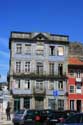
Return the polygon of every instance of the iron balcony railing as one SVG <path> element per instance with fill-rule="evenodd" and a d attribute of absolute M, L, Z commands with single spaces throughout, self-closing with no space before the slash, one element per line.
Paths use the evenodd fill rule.
<path fill-rule="evenodd" d="M 50 79 L 63 78 L 67 78 L 67 77 L 66 73 L 64 73 L 61 75 L 57 73 L 58 74 L 54 74 L 50 73 L 52 74 L 48 73 L 50 74 L 40 73 L 35 73 L 29 72 L 31 73 L 19 72 L 13 72 L 13 76 L 18 77 L 27 77 L 33 79 L 41 78 L 44 79 Z"/>
<path fill-rule="evenodd" d="M 45 96 L 46 95 L 46 91 L 45 87 L 33 87 L 33 95 L 36 96 Z"/>

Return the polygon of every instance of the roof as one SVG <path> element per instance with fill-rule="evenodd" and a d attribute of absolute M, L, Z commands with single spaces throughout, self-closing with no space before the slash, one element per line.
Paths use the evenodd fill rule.
<path fill-rule="evenodd" d="M 70 57 L 68 60 L 69 66 L 70 64 L 73 65 L 83 65 L 83 60 L 79 59 L 81 58 L 75 57 Z"/>

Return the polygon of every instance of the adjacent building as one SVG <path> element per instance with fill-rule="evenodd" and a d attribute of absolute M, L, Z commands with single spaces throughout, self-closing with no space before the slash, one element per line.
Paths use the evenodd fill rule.
<path fill-rule="evenodd" d="M 7 103 L 10 102 L 12 102 L 12 98 L 10 94 L 10 93 L 7 88 L 8 88 L 8 86 L 6 82 L 0 82 L 0 111 L 3 115 L 5 112 L 7 107 Z"/>
<path fill-rule="evenodd" d="M 31 109 L 50 109 L 63 110 L 68 109 L 68 102 L 67 78 L 68 70 L 67 72 L 68 66 L 68 52 L 69 40 L 69 36 L 65 35 L 59 35 L 47 33 L 29 32 L 11 32 L 9 41 L 10 57 L 10 66 L 8 78 L 9 82 L 9 88 L 11 92 L 13 100 L 11 105 L 14 111 L 25 107 Z"/>
<path fill-rule="evenodd" d="M 68 66 L 68 109 L 80 111 L 83 111 L 83 44 L 75 42 L 71 43 L 70 42 L 69 49 L 69 57 L 68 61 L 69 59 L 68 63 L 69 61 Z"/>

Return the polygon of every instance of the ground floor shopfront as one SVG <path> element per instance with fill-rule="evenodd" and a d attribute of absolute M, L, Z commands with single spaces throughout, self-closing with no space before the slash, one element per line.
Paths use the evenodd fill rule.
<path fill-rule="evenodd" d="M 76 110 L 80 112 L 83 112 L 83 95 L 77 94 L 79 95 L 75 94 L 74 95 L 70 95 L 68 99 L 68 106 L 70 110 Z"/>
<path fill-rule="evenodd" d="M 13 103 L 12 107 L 14 111 L 25 108 L 32 109 L 47 109 L 62 110 L 66 110 L 67 108 L 67 99 L 63 97 L 65 96 L 60 97 L 48 96 L 42 97 L 38 96 L 36 97 L 32 96 L 28 97 L 30 96 L 26 97 L 28 96 L 24 97 L 13 97 L 13 100 L 12 105 Z"/>

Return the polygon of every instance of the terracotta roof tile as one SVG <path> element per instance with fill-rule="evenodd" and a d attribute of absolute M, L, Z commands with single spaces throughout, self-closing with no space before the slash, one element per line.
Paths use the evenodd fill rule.
<path fill-rule="evenodd" d="M 69 64 L 79 65 L 83 65 L 83 61 L 82 61 L 78 58 L 74 57 L 70 57 L 68 60 Z"/>

